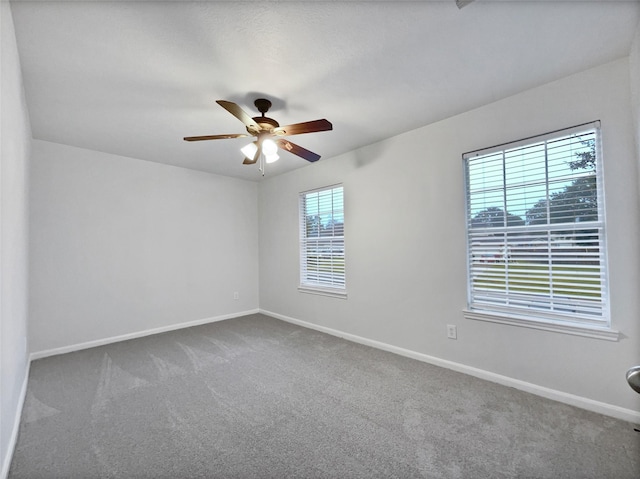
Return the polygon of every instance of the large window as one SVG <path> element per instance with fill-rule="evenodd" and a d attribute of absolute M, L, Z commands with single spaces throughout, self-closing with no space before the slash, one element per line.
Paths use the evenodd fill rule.
<path fill-rule="evenodd" d="M 580 335 L 579 330 L 609 330 L 603 203 L 599 121 L 584 125 L 463 155 L 466 177 L 469 317 L 532 325 L 555 325 Z"/>
<path fill-rule="evenodd" d="M 344 217 L 343 186 L 339 185 L 300 193 L 300 287 L 301 291 L 341 296 L 345 295 Z"/>

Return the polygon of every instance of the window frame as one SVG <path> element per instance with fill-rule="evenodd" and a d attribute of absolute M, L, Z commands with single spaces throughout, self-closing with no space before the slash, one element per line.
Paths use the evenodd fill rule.
<path fill-rule="evenodd" d="M 616 341 L 620 334 L 611 328 L 609 304 L 609 273 L 606 243 L 606 220 L 604 198 L 604 178 L 602 161 L 601 126 L 599 120 L 586 123 L 462 154 L 464 176 L 467 285 L 467 308 L 463 310 L 465 319 L 479 320 Z M 543 143 L 545 176 L 543 181 L 546 192 L 545 200 L 549 209 L 551 200 L 550 189 L 554 184 L 549 173 L 549 142 L 585 133 L 593 130 L 595 141 L 595 192 L 597 200 L 597 220 L 591 221 L 589 225 L 597 226 L 598 276 L 600 280 L 600 300 L 596 309 L 601 314 L 583 314 L 576 319 L 577 313 L 570 314 L 554 311 L 555 296 L 551 293 L 554 283 L 553 231 L 580 223 L 565 221 L 553 222 L 548 208 L 545 223 L 541 226 L 529 224 L 510 226 L 507 196 L 511 187 L 504 176 L 501 186 L 492 188 L 505 198 L 502 204 L 503 225 L 495 231 L 505 236 L 505 251 L 509 248 L 507 238 L 510 232 L 533 235 L 537 228 L 549 232 L 545 242 L 550 269 L 547 287 L 550 291 L 542 302 L 549 305 L 547 311 L 534 311 L 533 294 L 509 292 L 509 256 L 505 253 L 500 260 L 504 267 L 503 279 L 506 285 L 502 289 L 493 287 L 499 299 L 492 305 L 488 302 L 476 301 L 474 293 L 481 291 L 477 286 L 474 290 L 474 272 L 477 280 L 478 265 L 473 256 L 477 249 L 477 236 L 482 237 L 482 228 L 472 228 L 473 216 L 471 203 L 473 194 L 470 184 L 469 163 L 502 153 L 502 169 L 507 167 L 506 155 L 510 152 Z M 519 296 L 520 306 L 516 307 L 510 305 L 510 298 Z M 523 189 L 530 186 L 534 181 L 525 179 L 522 184 Z M 570 178 L 572 183 L 580 176 L 579 172 Z M 571 275 L 572 281 L 578 282 L 577 275 Z M 491 291 L 484 289 L 485 296 L 491 296 Z M 574 226 L 576 232 L 582 229 Z M 485 238 L 492 236 L 487 232 Z"/>
<path fill-rule="evenodd" d="M 298 194 L 299 206 L 299 279 L 298 292 L 307 293 L 344 299 L 347 299 L 344 218 L 344 186 L 340 183 L 304 191 Z M 324 236 L 319 235 L 311 240 L 307 235 L 308 230 L 306 210 L 306 204 L 310 195 L 324 192 L 330 192 L 331 198 L 331 210 L 324 210 L 324 214 L 330 214 L 332 220 L 338 211 L 343 220 L 341 229 L 342 235 L 336 234 L 334 229 L 333 234 Z M 309 246 L 315 242 L 317 267 L 314 280 L 314 271 L 304 266 L 309 264 Z M 322 274 L 320 270 L 320 261 L 324 261 L 323 265 L 333 269 L 335 263 L 342 264 L 342 273 L 331 272 Z M 335 208 L 333 202 L 334 191 L 340 189 L 342 208 Z M 323 254 L 323 259 L 319 259 L 318 254 L 322 243 L 328 243 L 329 254 Z M 337 244 L 339 252 L 341 246 L 342 253 L 333 253 L 333 249 Z M 320 199 L 318 199 L 318 211 L 320 208 Z"/>

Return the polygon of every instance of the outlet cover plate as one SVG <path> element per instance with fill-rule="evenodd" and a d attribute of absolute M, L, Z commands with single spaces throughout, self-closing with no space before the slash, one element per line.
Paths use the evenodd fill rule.
<path fill-rule="evenodd" d="M 447 325 L 447 337 L 451 339 L 457 339 L 457 327 L 454 325 Z"/>

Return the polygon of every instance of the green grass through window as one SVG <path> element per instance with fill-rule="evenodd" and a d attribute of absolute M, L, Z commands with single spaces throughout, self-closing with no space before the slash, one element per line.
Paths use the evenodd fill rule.
<path fill-rule="evenodd" d="M 602 293 L 601 289 L 600 270 L 599 266 L 573 265 L 549 265 L 529 263 L 492 263 L 485 266 L 475 267 L 473 282 L 474 289 L 486 289 L 503 291 L 507 288 L 513 292 L 527 293 L 550 296 L 553 290 L 554 297 L 560 295 L 577 297 L 583 299 L 600 299 Z"/>

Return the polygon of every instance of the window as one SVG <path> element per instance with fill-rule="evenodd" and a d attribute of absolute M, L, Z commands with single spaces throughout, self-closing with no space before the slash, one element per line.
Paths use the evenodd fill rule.
<path fill-rule="evenodd" d="M 609 331 L 606 259 L 599 121 L 576 127 L 463 155 L 466 181 L 468 271 L 468 318 L 496 321 L 608 338 L 607 333 L 597 334 L 597 330 Z"/>
<path fill-rule="evenodd" d="M 343 187 L 338 185 L 300 193 L 300 290 L 304 292 L 311 292 L 345 297 L 344 213 Z"/>

